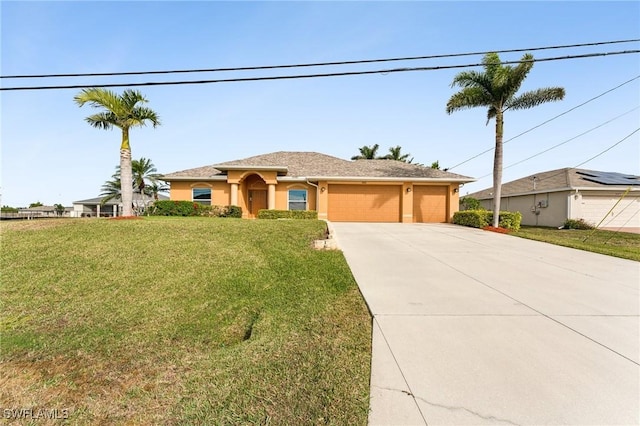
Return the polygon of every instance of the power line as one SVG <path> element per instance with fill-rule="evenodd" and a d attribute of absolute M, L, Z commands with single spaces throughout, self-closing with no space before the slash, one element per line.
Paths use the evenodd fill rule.
<path fill-rule="evenodd" d="M 639 75 L 616 86 L 576 106 L 553 117 L 521 133 L 503 142 L 503 145 L 515 139 L 540 127 L 546 124 L 595 100 L 619 88 L 640 78 L 640 75 Z M 496 147 L 491 147 L 451 167 L 444 169 L 445 170 L 450 170 L 464 164 L 489 152 L 493 151 Z"/>
<path fill-rule="evenodd" d="M 640 130 L 639 127 L 619 141 L 592 157 L 572 167 L 573 168 L 577 168 L 604 154 L 629 138 Z M 556 176 L 565 172 L 564 168 L 563 170 L 559 172 L 549 176 L 545 176 L 545 177 L 538 180 L 538 182 L 544 181 Z"/>
<path fill-rule="evenodd" d="M 585 161 L 573 167 L 573 168 L 577 168 L 598 157 L 602 155 L 621 143 L 632 136 L 634 134 L 640 131 L 640 128 L 638 128 L 621 140 L 609 147 L 608 148 Z"/>
<path fill-rule="evenodd" d="M 330 66 L 403 61 L 434 59 L 480 55 L 492 52 L 497 53 L 509 53 L 581 47 L 594 46 L 638 42 L 640 39 L 629 39 L 625 40 L 606 41 L 587 43 L 564 45 L 557 45 L 538 47 L 475 52 L 445 54 L 435 55 L 402 57 L 360 60 L 327 62 L 293 64 L 239 67 L 199 69 L 168 70 L 150 71 L 113 72 L 91 73 L 74 73 L 52 74 L 26 75 L 14 75 L 0 76 L 0 78 L 10 79 L 31 78 L 85 77 L 108 76 L 139 75 L 193 73 L 259 70 L 310 67 Z"/>
<path fill-rule="evenodd" d="M 483 66 L 483 63 L 425 67 L 401 68 L 378 70 L 313 74 L 288 75 L 223 79 L 155 82 L 137 83 L 86 84 L 80 85 L 31 86 L 0 88 L 0 91 L 35 90 L 78 89 L 89 87 L 99 88 L 122 87 L 157 86 L 176 85 L 203 84 L 257 81 L 282 80 L 346 76 L 380 74 L 385 74 L 415 71 L 429 71 L 447 69 L 454 69 L 476 67 Z M 506 61 L 500 63 L 504 65 L 512 64 L 543 62 L 571 59 L 578 59 L 617 55 L 635 54 L 640 53 L 640 50 L 628 50 L 626 51 L 620 51 L 584 54 L 580 55 L 570 55 L 558 57 L 541 58 L 524 61 Z"/>
<path fill-rule="evenodd" d="M 618 119 L 640 108 L 640 106 L 636 106 L 630 110 L 604 122 L 586 131 L 553 146 L 521 160 L 504 167 L 503 170 L 517 165 L 541 155 L 554 149 L 578 138 L 585 135 Z M 490 176 L 492 176 L 492 173 L 487 173 L 489 174 L 484 175 L 477 179 L 478 181 Z"/>

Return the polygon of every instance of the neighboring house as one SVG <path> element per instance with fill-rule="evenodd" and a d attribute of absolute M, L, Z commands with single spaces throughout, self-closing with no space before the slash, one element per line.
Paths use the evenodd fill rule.
<path fill-rule="evenodd" d="M 73 217 L 116 217 L 122 215 L 122 202 L 119 196 L 103 203 L 104 196 L 89 199 L 76 201 L 73 202 L 73 210 L 70 215 Z M 144 194 L 141 199 L 139 193 L 134 193 L 134 205 L 137 207 L 144 207 L 153 203 L 154 199 Z M 159 200 L 166 200 L 170 198 L 162 194 L 157 195 Z"/>
<path fill-rule="evenodd" d="M 161 178 L 170 183 L 170 199 L 175 200 L 185 200 L 216 205 L 236 205 L 241 207 L 245 218 L 254 218 L 260 209 L 293 210 L 317 210 L 319 218 L 334 221 L 379 222 L 450 222 L 454 212 L 458 210 L 458 191 L 461 184 L 473 181 L 472 178 L 412 164 L 391 160 L 362 160 L 350 161 L 314 152 L 277 152 L 243 159 L 166 174 Z"/>
<path fill-rule="evenodd" d="M 618 173 L 569 168 L 565 168 L 535 174 L 502 185 L 501 210 L 512 211 L 520 211 L 522 215 L 522 224 L 555 227 L 562 226 L 566 219 L 583 219 L 593 225 L 601 223 L 600 227 L 618 228 L 623 227 L 633 228 L 640 227 L 640 177 Z M 493 203 L 492 188 L 467 195 L 479 200 L 484 208 L 492 209 Z"/>
<path fill-rule="evenodd" d="M 17 213 L 3 214 L 3 218 L 32 218 L 55 217 L 70 217 L 70 209 L 65 207 L 65 211 L 61 214 L 57 212 L 55 206 L 38 206 L 36 207 L 24 208 L 20 208 Z"/>

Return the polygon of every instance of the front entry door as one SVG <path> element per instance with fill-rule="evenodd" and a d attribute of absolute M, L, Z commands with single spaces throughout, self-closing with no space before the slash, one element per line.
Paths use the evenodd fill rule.
<path fill-rule="evenodd" d="M 249 196 L 249 209 L 250 217 L 253 218 L 257 217 L 258 211 L 262 209 L 267 209 L 267 190 L 249 190 L 248 194 Z"/>

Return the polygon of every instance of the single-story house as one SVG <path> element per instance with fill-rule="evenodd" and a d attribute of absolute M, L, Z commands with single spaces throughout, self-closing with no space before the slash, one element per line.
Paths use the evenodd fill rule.
<path fill-rule="evenodd" d="M 557 227 L 562 226 L 567 219 L 582 219 L 591 224 L 612 228 L 640 228 L 640 176 L 573 168 L 564 168 L 531 175 L 503 184 L 501 196 L 501 210 L 520 211 L 522 215 L 522 224 L 527 225 Z M 479 200 L 483 207 L 490 210 L 493 208 L 493 188 L 487 189 L 467 195 Z"/>
<path fill-rule="evenodd" d="M 31 218 L 59 217 L 69 217 L 71 213 L 71 209 L 65 206 L 64 211 L 58 212 L 55 206 L 44 206 L 31 207 L 27 208 L 20 208 L 17 213 L 11 214 L 7 214 L 6 217 Z"/>
<path fill-rule="evenodd" d="M 116 217 L 122 215 L 122 202 L 119 196 L 103 203 L 102 201 L 105 197 L 97 197 L 73 202 L 73 210 L 70 215 L 73 217 Z M 135 206 L 144 207 L 153 203 L 154 199 L 144 194 L 141 197 L 139 193 L 134 193 L 133 200 Z M 158 193 L 158 200 L 166 200 L 170 198 Z"/>
<path fill-rule="evenodd" d="M 291 210 L 317 210 L 319 219 L 335 221 L 376 222 L 450 222 L 459 204 L 458 192 L 461 184 L 473 181 L 472 178 L 426 167 L 392 160 L 360 160 L 350 161 L 315 152 L 275 152 L 267 154 L 166 174 L 161 178 L 170 183 L 170 199 L 175 200 L 185 200 L 215 205 L 236 205 L 241 207 L 245 218 L 255 218 L 261 209 Z"/>

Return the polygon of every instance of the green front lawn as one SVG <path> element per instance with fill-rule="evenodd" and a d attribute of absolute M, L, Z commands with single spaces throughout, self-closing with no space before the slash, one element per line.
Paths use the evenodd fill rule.
<path fill-rule="evenodd" d="M 552 228 L 523 226 L 519 231 L 509 234 L 516 236 L 550 243 L 593 252 L 633 260 L 640 261 L 640 234 L 636 234 L 601 230 L 569 230 Z"/>
<path fill-rule="evenodd" d="M 0 404 L 3 408 L 67 409 L 71 423 L 168 424 L 367 424 L 370 363 L 370 317 L 341 251 L 313 251 L 311 241 L 323 233 L 325 224 L 319 221 L 259 221 L 201 218 L 153 218 L 138 220 L 61 220 L 0 223 L 2 231 L 0 313 L 2 380 Z"/>

